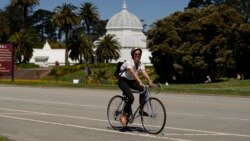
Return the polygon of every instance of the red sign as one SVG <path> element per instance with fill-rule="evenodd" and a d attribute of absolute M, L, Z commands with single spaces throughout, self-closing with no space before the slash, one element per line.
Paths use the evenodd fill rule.
<path fill-rule="evenodd" d="M 13 67 L 13 48 L 11 44 L 0 44 L 0 76 L 11 76 L 13 69 L 12 71 Z"/>

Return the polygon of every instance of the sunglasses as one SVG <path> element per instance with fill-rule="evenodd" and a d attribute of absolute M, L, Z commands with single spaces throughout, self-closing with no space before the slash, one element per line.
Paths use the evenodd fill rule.
<path fill-rule="evenodd" d="M 134 53 L 135 56 L 141 56 L 141 53 Z"/>

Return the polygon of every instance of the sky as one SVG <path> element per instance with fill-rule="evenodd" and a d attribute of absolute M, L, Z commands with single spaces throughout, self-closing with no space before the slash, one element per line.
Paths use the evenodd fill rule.
<path fill-rule="evenodd" d="M 184 8 L 187 7 L 188 3 L 191 0 L 125 0 L 127 6 L 127 10 L 131 13 L 135 15 L 140 19 L 143 19 L 145 24 L 148 26 L 152 25 L 152 24 L 158 20 L 168 16 L 173 13 L 179 11 L 184 11 Z M 90 2 L 96 6 L 98 7 L 98 11 L 100 12 L 100 18 L 103 20 L 109 19 L 111 17 L 122 10 L 123 0 L 40 0 L 40 4 L 32 10 L 43 9 L 51 11 L 53 11 L 54 10 L 56 6 L 60 6 L 64 3 L 71 3 L 76 6 L 78 7 L 85 2 Z M 8 4 L 10 0 L 0 0 L 0 9 L 4 9 L 4 7 Z"/>

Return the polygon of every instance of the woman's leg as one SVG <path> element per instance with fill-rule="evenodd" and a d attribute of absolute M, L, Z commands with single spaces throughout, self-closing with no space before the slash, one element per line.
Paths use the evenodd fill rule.
<path fill-rule="evenodd" d="M 140 107 L 139 114 L 143 114 L 144 116 L 148 116 L 148 113 L 144 111 L 142 110 L 144 109 L 142 109 L 144 105 L 141 105 L 144 101 L 146 97 L 146 92 L 144 86 L 140 86 L 139 83 L 138 83 L 135 81 L 134 81 L 130 83 L 129 84 L 131 88 L 139 91 L 140 92 L 139 101 L 139 102 L 141 106 Z"/>
<path fill-rule="evenodd" d="M 125 78 L 120 78 L 118 81 L 118 85 L 123 92 L 123 94 L 127 97 L 127 101 L 124 109 L 124 112 L 128 113 L 132 113 L 131 105 L 132 105 L 134 101 L 134 97 L 129 86 L 129 84 L 128 80 L 124 79 Z"/>
<path fill-rule="evenodd" d="M 131 88 L 140 92 L 139 100 L 140 104 L 142 103 L 145 98 L 145 96 L 144 87 L 139 85 L 140 84 L 135 81 L 131 81 L 131 83 L 129 83 L 129 85 Z"/>

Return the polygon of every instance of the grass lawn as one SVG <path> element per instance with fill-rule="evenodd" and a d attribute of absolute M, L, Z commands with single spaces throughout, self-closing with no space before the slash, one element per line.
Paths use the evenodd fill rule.
<path fill-rule="evenodd" d="M 85 79 L 85 70 L 80 67 L 81 69 L 75 72 L 63 75 L 57 76 L 47 76 L 40 79 L 32 80 L 21 80 L 15 79 L 13 83 L 10 79 L 6 80 L 0 79 L 0 84 L 23 85 L 37 86 L 52 87 L 59 87 L 82 88 L 105 89 L 119 89 L 116 83 L 117 79 L 113 76 L 114 68 L 115 70 L 115 65 L 100 64 L 102 65 L 91 66 L 93 72 L 91 76 L 93 82 L 86 84 Z M 218 95 L 237 96 L 250 96 L 250 80 L 223 79 L 224 81 L 213 83 L 189 84 L 170 84 L 168 85 L 162 84 L 164 92 L 170 93 L 195 94 Z M 149 73 L 153 80 L 157 77 L 152 67 L 146 67 Z M 80 79 L 81 83 L 77 84 L 73 84 L 73 79 Z M 60 69 L 61 73 L 63 68 Z"/>
<path fill-rule="evenodd" d="M 170 84 L 169 87 L 163 87 L 165 88 L 164 91 L 172 92 L 177 93 L 184 93 L 203 94 L 222 95 L 241 96 L 250 96 L 250 80 L 240 80 L 231 79 L 221 82 L 213 83 L 195 84 Z"/>
<path fill-rule="evenodd" d="M 8 139 L 8 138 L 0 136 L 0 141 L 12 141 Z"/>
<path fill-rule="evenodd" d="M 162 84 L 163 88 L 163 92 L 172 93 L 191 94 L 195 94 L 216 95 L 237 96 L 250 96 L 250 80 L 241 80 L 229 79 L 222 82 L 201 84 L 172 84 L 166 85 Z M 73 82 L 72 81 L 52 80 L 15 80 L 13 83 L 9 80 L 0 80 L 0 83 L 4 84 L 19 85 L 25 85 L 50 87 L 60 87 L 79 88 L 83 88 L 104 89 L 119 89 L 117 85 L 118 84 L 87 84 L 83 81 L 82 83 L 77 84 L 73 84 Z"/>

